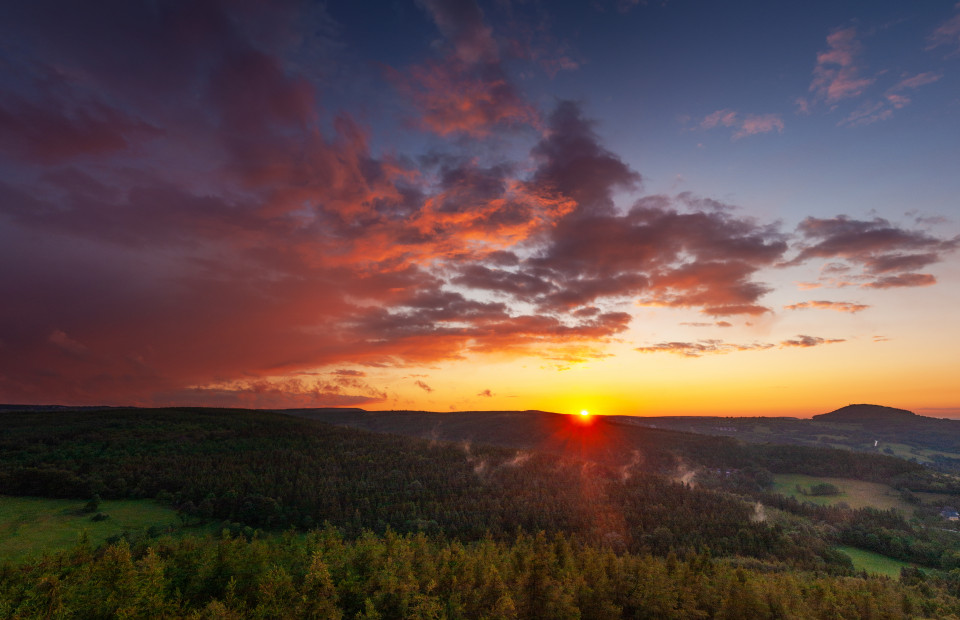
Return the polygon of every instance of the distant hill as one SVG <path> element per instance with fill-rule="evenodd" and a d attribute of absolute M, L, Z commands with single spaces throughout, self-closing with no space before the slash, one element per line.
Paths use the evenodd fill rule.
<path fill-rule="evenodd" d="M 908 410 L 869 404 L 852 404 L 828 413 L 813 416 L 811 419 L 822 422 L 845 423 L 880 422 L 899 422 L 917 420 L 922 417 Z"/>

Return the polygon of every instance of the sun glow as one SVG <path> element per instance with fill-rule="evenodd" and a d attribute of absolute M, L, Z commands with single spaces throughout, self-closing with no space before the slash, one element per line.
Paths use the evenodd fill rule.
<path fill-rule="evenodd" d="M 584 409 L 580 411 L 580 415 L 583 416 L 588 416 L 590 415 L 588 411 L 585 409 Z"/>

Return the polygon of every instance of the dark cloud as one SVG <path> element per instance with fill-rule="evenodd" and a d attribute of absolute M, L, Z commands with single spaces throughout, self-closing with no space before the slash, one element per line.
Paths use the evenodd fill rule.
<path fill-rule="evenodd" d="M 342 377 L 365 377 L 366 373 L 362 371 L 350 369 L 337 369 L 332 372 L 332 374 Z"/>
<path fill-rule="evenodd" d="M 420 380 L 417 380 L 413 383 L 428 393 L 433 392 L 433 388 L 424 382 Z"/>
<path fill-rule="evenodd" d="M 704 355 L 725 354 L 736 352 L 766 350 L 774 348 L 775 344 L 765 343 L 735 344 L 715 339 L 706 339 L 693 342 L 664 342 L 653 345 L 637 348 L 636 350 L 642 353 L 670 353 L 687 357 L 700 357 Z M 780 343 L 780 347 L 811 347 L 826 344 L 845 342 L 845 339 L 827 339 L 799 334 L 796 339 L 785 340 Z"/>
<path fill-rule="evenodd" d="M 858 220 L 843 216 L 827 219 L 808 217 L 799 224 L 798 231 L 804 240 L 798 244 L 799 253 L 785 265 L 797 265 L 816 258 L 827 259 L 843 259 L 846 263 L 829 263 L 823 273 L 846 273 L 851 265 L 858 266 L 863 273 L 857 277 L 864 288 L 887 288 L 893 286 L 921 286 L 936 282 L 931 274 L 901 273 L 925 267 L 942 261 L 944 254 L 956 250 L 960 243 L 960 238 L 946 239 L 934 236 L 923 231 L 901 228 L 882 218 L 870 220 Z"/>
<path fill-rule="evenodd" d="M 698 357 L 713 354 L 726 354 L 734 352 L 765 350 L 771 348 L 775 345 L 765 343 L 737 344 L 727 343 L 720 340 L 709 339 L 695 342 L 664 342 L 649 346 L 636 348 L 636 350 L 643 353 L 670 353 L 688 357 Z"/>
<path fill-rule="evenodd" d="M 864 288 L 885 289 L 890 288 L 911 287 L 930 286 L 937 283 L 936 279 L 932 274 L 912 273 L 904 273 L 891 276 L 880 277 L 873 281 L 862 285 Z"/>
<path fill-rule="evenodd" d="M 123 151 L 133 144 L 158 133 L 151 125 L 98 102 L 70 105 L 62 101 L 44 100 L 29 102 L 12 95 L 0 96 L 0 150 L 33 163 L 44 164 L 60 163 L 82 157 L 93 157 Z"/>
<path fill-rule="evenodd" d="M 533 154 L 542 161 L 531 181 L 540 194 L 559 194 L 575 202 L 577 216 L 589 216 L 608 215 L 613 213 L 612 193 L 616 188 L 633 189 L 639 185 L 642 178 L 618 157 L 601 146 L 590 122 L 584 118 L 579 105 L 570 101 L 562 101 L 549 117 L 547 136 L 533 149 Z"/>
<path fill-rule="evenodd" d="M 783 340 L 780 344 L 781 347 L 800 347 L 804 348 L 816 346 L 824 344 L 829 344 L 845 342 L 845 339 L 826 339 L 819 337 L 804 335 L 799 335 L 794 339 Z"/>

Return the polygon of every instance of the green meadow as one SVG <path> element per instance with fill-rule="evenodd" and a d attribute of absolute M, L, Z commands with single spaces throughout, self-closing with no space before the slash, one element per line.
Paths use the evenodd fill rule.
<path fill-rule="evenodd" d="M 855 569 L 865 571 L 870 574 L 883 575 L 893 578 L 899 578 L 901 568 L 910 567 L 911 564 L 876 553 L 848 546 L 837 546 L 835 549 L 842 552 L 851 558 Z"/>
<path fill-rule="evenodd" d="M 66 500 L 29 497 L 16 497 L 0 496 L 0 563 L 16 562 L 48 552 L 53 552 L 70 548 L 77 544 L 82 532 L 86 532 L 92 545 L 97 547 L 110 537 L 126 532 L 131 533 L 145 531 L 151 526 L 165 527 L 179 525 L 179 520 L 175 511 L 152 500 L 105 500 L 101 502 L 98 511 L 109 516 L 107 520 L 93 521 L 91 513 L 83 512 L 86 502 L 82 500 Z"/>
<path fill-rule="evenodd" d="M 832 505 L 843 502 L 852 508 L 871 507 L 884 510 L 894 508 L 910 516 L 915 508 L 902 499 L 898 491 L 887 485 L 877 483 L 845 478 L 819 477 L 797 474 L 775 474 L 774 479 L 774 490 L 786 496 L 821 505 Z M 811 486 L 820 483 L 829 483 L 839 488 L 841 492 L 837 495 L 821 496 L 805 495 L 797 491 L 797 485 L 809 492 Z"/>

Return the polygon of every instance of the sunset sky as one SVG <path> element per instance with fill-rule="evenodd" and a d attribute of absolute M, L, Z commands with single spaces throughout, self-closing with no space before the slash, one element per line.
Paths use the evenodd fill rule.
<path fill-rule="evenodd" d="M 814 415 L 856 402 L 884 404 L 939 417 L 960 417 L 960 8 L 955 2 L 805 2 L 426 0 L 314 2 L 45 2 L 41 0 L 0 5 L 0 402 L 25 404 L 192 405 L 263 407 L 359 406 L 368 409 L 484 410 L 517 409 L 645 415 Z"/>

